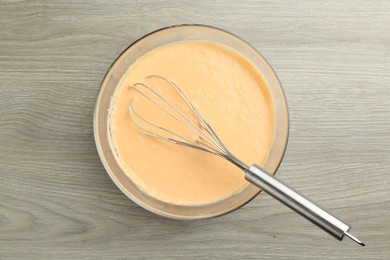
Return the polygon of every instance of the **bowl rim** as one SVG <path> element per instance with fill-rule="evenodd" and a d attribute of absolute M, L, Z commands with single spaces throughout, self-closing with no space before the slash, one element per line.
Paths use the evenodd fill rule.
<path fill-rule="evenodd" d="M 274 175 L 276 174 L 282 162 L 286 152 L 289 140 L 290 128 L 290 123 L 289 108 L 284 89 L 275 71 L 266 58 L 251 44 L 239 36 L 231 32 L 221 28 L 209 25 L 185 23 L 186 24 L 176 24 L 159 28 L 146 34 L 139 38 L 138 38 L 128 46 L 113 60 L 105 74 L 100 84 L 94 109 L 93 116 L 93 127 L 95 144 L 100 159 L 107 173 L 115 184 L 121 191 L 124 194 L 135 203 L 145 209 L 157 215 L 176 220 L 186 220 L 209 219 L 225 215 L 234 211 L 244 206 L 258 196 L 262 190 L 256 192 L 248 199 L 244 203 L 232 208 L 216 214 L 202 215 L 198 215 L 190 217 L 186 216 L 179 216 L 158 210 L 145 203 L 144 203 L 127 191 L 119 180 L 115 177 L 108 164 L 103 150 L 98 147 L 101 145 L 98 128 L 98 111 L 103 88 L 108 77 L 119 59 L 131 48 L 139 42 L 156 33 L 178 27 L 198 27 L 211 29 L 223 32 L 243 42 L 259 55 L 271 71 L 277 82 L 280 87 L 280 90 L 285 104 L 286 114 L 286 121 L 287 125 L 286 130 L 286 136 L 284 148 L 281 153 L 280 159 L 276 166 Z"/>

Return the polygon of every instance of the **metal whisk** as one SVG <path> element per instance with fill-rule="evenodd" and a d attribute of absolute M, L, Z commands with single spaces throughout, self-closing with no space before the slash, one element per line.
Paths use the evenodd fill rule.
<path fill-rule="evenodd" d="M 129 87 L 147 101 L 154 105 L 156 108 L 186 129 L 196 138 L 190 138 L 179 134 L 173 129 L 168 129 L 151 121 L 137 111 L 135 107 L 135 102 L 134 97 L 131 101 L 129 108 L 129 114 L 130 118 L 136 127 L 145 134 L 164 141 L 196 149 L 216 155 L 227 160 L 244 171 L 246 180 L 260 188 L 278 200 L 315 224 L 336 238 L 342 240 L 344 236 L 347 236 L 360 245 L 364 246 L 365 244 L 357 238 L 349 233 L 350 226 L 338 219 L 319 207 L 266 172 L 258 166 L 254 164 L 249 166 L 233 155 L 225 146 L 211 127 L 185 94 L 178 85 L 171 80 L 158 75 L 151 75 L 146 78 L 156 78 L 165 82 L 172 90 L 178 94 L 180 100 L 192 115 L 186 114 L 152 87 L 145 83 L 136 83 Z"/>

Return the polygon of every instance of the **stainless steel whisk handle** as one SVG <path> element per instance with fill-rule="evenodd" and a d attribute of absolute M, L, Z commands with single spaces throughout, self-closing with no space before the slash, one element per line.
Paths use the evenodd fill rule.
<path fill-rule="evenodd" d="M 256 165 L 251 165 L 246 172 L 245 178 L 247 180 L 292 209 L 336 238 L 340 240 L 346 235 L 356 242 L 363 246 L 363 243 L 355 237 L 348 233 L 350 226 L 344 223 L 307 199 L 272 176 L 267 173 L 258 166 Z"/>

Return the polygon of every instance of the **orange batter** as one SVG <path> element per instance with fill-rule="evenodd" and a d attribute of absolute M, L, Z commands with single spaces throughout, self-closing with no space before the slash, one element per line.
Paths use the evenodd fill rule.
<path fill-rule="evenodd" d="M 133 93 L 128 87 L 137 82 L 147 82 L 146 76 L 156 74 L 174 80 L 191 100 L 213 128 L 228 149 L 246 164 L 256 163 L 262 165 L 267 158 L 274 139 L 274 106 L 267 87 L 262 77 L 248 60 L 240 54 L 222 45 L 208 42 L 179 42 L 155 49 L 137 60 L 129 69 L 115 92 L 111 105 L 110 124 L 112 144 L 117 152 L 117 160 L 128 176 L 145 192 L 162 201 L 184 205 L 207 204 L 223 199 L 241 190 L 248 185 L 241 170 L 225 160 L 210 154 L 158 140 L 141 133 L 130 120 L 128 110 Z M 160 120 L 153 110 L 148 111 L 144 109 L 143 113 L 147 113 L 148 119 Z M 171 121 L 164 121 L 165 126 L 170 125 Z M 158 83 L 151 81 L 151 86 Z"/>

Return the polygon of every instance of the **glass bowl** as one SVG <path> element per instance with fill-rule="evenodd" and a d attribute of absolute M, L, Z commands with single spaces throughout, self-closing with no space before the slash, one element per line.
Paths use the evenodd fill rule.
<path fill-rule="evenodd" d="M 275 135 L 274 142 L 270 150 L 269 156 L 263 166 L 266 171 L 272 174 L 276 172 L 282 160 L 288 140 L 289 125 L 287 103 L 280 82 L 269 64 L 255 49 L 242 39 L 226 31 L 213 27 L 201 25 L 179 25 L 160 29 L 144 36 L 128 47 L 114 62 L 104 77 L 99 91 L 94 114 L 94 132 L 97 149 L 102 162 L 108 174 L 121 191 L 138 204 L 148 210 L 162 216 L 175 219 L 198 219 L 216 217 L 230 212 L 244 205 L 256 196 L 260 191 L 256 186 L 249 185 L 241 191 L 223 200 L 208 204 L 192 206 L 171 204 L 152 197 L 142 191 L 125 173 L 118 164 L 114 156 L 114 152 L 111 148 L 108 127 L 110 101 L 123 76 L 131 65 L 140 57 L 150 51 L 163 45 L 180 41 L 207 41 L 222 44 L 235 50 L 250 60 L 261 74 L 269 88 L 275 107 Z"/>

